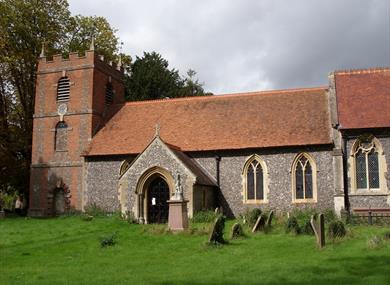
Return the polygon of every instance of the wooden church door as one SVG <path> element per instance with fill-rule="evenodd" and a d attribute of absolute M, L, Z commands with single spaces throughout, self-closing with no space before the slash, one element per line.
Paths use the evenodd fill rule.
<path fill-rule="evenodd" d="M 168 214 L 169 210 L 167 200 L 169 200 L 169 188 L 165 180 L 159 177 L 152 181 L 149 187 L 148 191 L 147 200 L 148 198 L 147 204 L 148 208 L 148 218 L 147 223 L 166 223 L 168 220 Z"/>

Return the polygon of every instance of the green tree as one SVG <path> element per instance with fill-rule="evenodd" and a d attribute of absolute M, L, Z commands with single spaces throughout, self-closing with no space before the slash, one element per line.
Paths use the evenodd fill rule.
<path fill-rule="evenodd" d="M 116 54 L 118 51 L 118 47 L 119 39 L 116 35 L 117 30 L 113 29 L 104 17 L 90 16 L 85 17 L 80 15 L 77 15 L 71 19 L 71 23 L 67 37 L 68 42 L 67 45 L 67 50 L 70 52 L 76 52 L 83 53 L 90 48 L 91 38 L 94 37 L 95 44 L 97 53 L 104 56 L 107 60 L 116 60 Z"/>
<path fill-rule="evenodd" d="M 195 71 L 190 69 L 187 73 L 187 77 L 183 79 L 179 74 L 178 70 L 174 69 L 169 69 L 168 61 L 159 54 L 155 52 L 144 52 L 143 57 L 139 57 L 137 56 L 130 68 L 130 72 L 125 82 L 127 94 L 126 95 L 128 101 L 148 100 L 170 98 L 205 95 L 202 85 L 195 77 L 196 73 Z"/>
<path fill-rule="evenodd" d="M 199 81 L 196 77 L 196 71 L 189 69 L 187 72 L 187 76 L 184 80 L 184 85 L 181 92 L 183 96 L 200 96 L 205 95 L 204 89 L 203 88 L 203 84 L 199 82 Z"/>
<path fill-rule="evenodd" d="M 106 56 L 109 61 L 118 57 L 118 38 L 115 34 L 116 30 L 112 28 L 103 17 L 84 17 L 79 15 L 72 17 L 66 0 L 0 0 L 0 7 L 0 190 L 9 189 L 16 189 L 20 192 L 28 193 L 29 169 L 31 158 L 32 126 L 32 120 L 34 109 L 35 87 L 37 63 L 43 41 L 45 45 L 47 54 L 52 55 L 56 53 L 68 53 L 74 51 L 82 52 L 90 47 L 91 35 L 96 37 L 95 49 L 100 53 Z M 130 62 L 130 57 L 123 56 L 125 61 Z"/>
<path fill-rule="evenodd" d="M 34 108 L 34 101 L 37 60 L 41 47 L 41 42 L 46 41 L 49 45 L 52 52 L 63 46 L 67 28 L 70 22 L 70 15 L 67 2 L 63 0 L 40 1 L 14 0 L 2 0 L 0 4 L 0 92 L 1 116 L 0 137 L 1 173 L 0 182 L 3 189 L 17 188 L 22 192 L 27 192 L 28 186 L 28 177 L 31 154 L 32 117 Z"/>
<path fill-rule="evenodd" d="M 178 97 L 181 89 L 183 87 L 184 83 L 177 70 L 168 68 L 168 61 L 161 57 L 161 55 L 155 52 L 150 53 L 144 52 L 143 57 L 141 58 L 137 56 L 131 67 L 131 72 L 126 81 L 127 100 L 132 101 L 154 99 L 160 99 L 168 97 Z"/>

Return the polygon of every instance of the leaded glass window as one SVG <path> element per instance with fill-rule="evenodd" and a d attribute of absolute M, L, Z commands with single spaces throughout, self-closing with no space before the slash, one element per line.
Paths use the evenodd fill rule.
<path fill-rule="evenodd" d="M 248 166 L 246 172 L 246 200 L 253 200 L 251 201 L 260 200 L 264 200 L 264 176 L 263 169 L 259 161 L 255 159 Z"/>
<path fill-rule="evenodd" d="M 295 179 L 295 199 L 299 200 L 302 199 L 313 199 L 314 197 L 313 193 L 314 189 L 313 176 L 313 168 L 308 158 L 302 153 L 298 158 L 296 162 L 294 171 Z"/>
<path fill-rule="evenodd" d="M 357 189 L 367 189 L 365 190 L 374 189 L 380 189 L 379 168 L 378 150 L 373 140 L 373 136 L 369 137 L 360 138 L 354 150 L 353 155 L 355 162 L 355 173 L 356 185 Z"/>
<path fill-rule="evenodd" d="M 68 140 L 67 135 L 68 137 L 68 127 L 66 123 L 64 122 L 60 122 L 56 125 L 55 134 L 55 150 L 58 151 L 65 151 L 67 150 Z"/>

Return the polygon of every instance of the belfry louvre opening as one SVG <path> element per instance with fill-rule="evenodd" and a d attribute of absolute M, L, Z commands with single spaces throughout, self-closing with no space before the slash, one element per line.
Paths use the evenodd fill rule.
<path fill-rule="evenodd" d="M 111 105 L 113 102 L 114 92 L 113 87 L 111 83 L 108 83 L 106 86 L 105 103 L 107 105 Z"/>
<path fill-rule="evenodd" d="M 70 81 L 68 77 L 63 77 L 58 81 L 57 88 L 57 100 L 58 102 L 62 102 L 69 101 L 70 95 Z"/>

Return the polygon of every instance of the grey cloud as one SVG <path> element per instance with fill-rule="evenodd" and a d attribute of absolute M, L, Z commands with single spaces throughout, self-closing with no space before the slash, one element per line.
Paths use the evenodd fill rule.
<path fill-rule="evenodd" d="M 142 55 L 143 51 L 158 51 L 169 61 L 171 66 L 177 68 L 183 73 L 190 68 L 197 70 L 200 81 L 205 82 L 205 89 L 217 93 L 224 93 L 259 90 L 317 86 L 326 84 L 328 72 L 338 69 L 361 68 L 379 66 L 390 66 L 390 0 L 336 0 L 254 1 L 250 0 L 232 1 L 221 0 L 211 1 L 202 0 L 136 1 L 115 0 L 117 1 L 89 0 L 84 1 L 70 0 L 71 12 L 86 15 L 100 15 L 106 17 L 113 26 L 119 29 L 119 35 L 124 43 L 124 51 L 132 55 Z"/>

